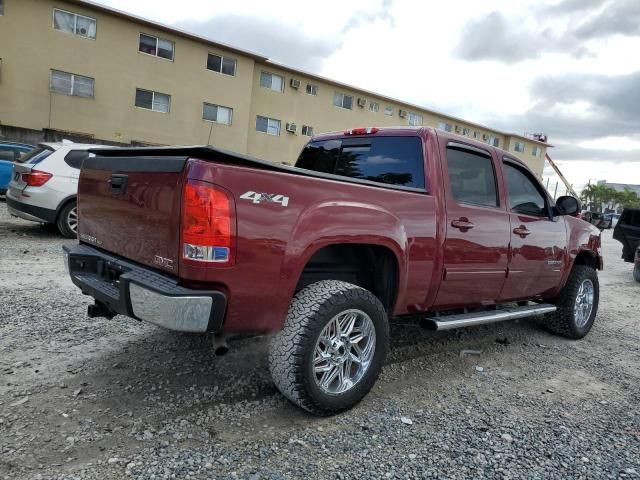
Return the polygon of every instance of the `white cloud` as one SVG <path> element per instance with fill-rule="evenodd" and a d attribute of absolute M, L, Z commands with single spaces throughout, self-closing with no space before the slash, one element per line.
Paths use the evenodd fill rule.
<path fill-rule="evenodd" d="M 578 146 L 585 148 L 594 149 L 614 150 L 629 151 L 640 150 L 640 140 L 629 137 L 622 137 L 611 136 L 590 140 L 583 141 L 578 143 Z M 636 167 L 640 170 L 640 164 Z"/>
<path fill-rule="evenodd" d="M 640 12 L 638 0 L 461 0 L 454 2 L 417 2 L 410 0 L 378 0 L 355 2 L 328 0 L 310 6 L 295 0 L 268 2 L 253 0 L 181 0 L 180 7 L 149 0 L 97 0 L 110 6 L 166 23 L 193 27 L 200 22 L 207 36 L 224 42 L 215 28 L 207 28 L 226 18 L 251 18 L 259 20 L 251 23 L 265 30 L 253 38 L 268 38 L 273 33 L 273 45 L 261 40 L 257 44 L 276 61 L 283 61 L 293 67 L 304 67 L 331 78 L 451 114 L 518 133 L 546 130 L 556 147 L 550 154 L 560 163 L 570 181 L 585 183 L 585 167 L 591 175 L 640 182 L 640 164 L 628 160 L 640 159 L 640 140 L 621 136 L 634 130 L 634 122 L 640 123 L 640 106 L 637 99 L 630 98 L 628 106 L 619 98 L 611 96 L 624 111 L 620 118 L 604 118 L 603 113 L 607 106 L 587 97 L 593 92 L 585 86 L 583 98 L 564 99 L 559 95 L 542 95 L 538 87 L 556 89 L 555 79 L 570 94 L 572 80 L 609 76 L 613 79 L 627 75 L 631 81 L 640 70 L 640 30 L 634 22 Z M 470 61 L 460 56 L 461 42 L 474 38 L 484 41 L 497 57 Z M 280 45 L 285 45 L 275 26 L 282 26 L 300 41 L 300 48 L 285 53 Z M 482 23 L 491 16 L 503 30 L 481 30 Z M 618 132 L 597 129 L 598 122 L 615 124 Z M 504 51 L 521 59 L 507 61 L 498 58 Z M 571 129 L 571 118 L 580 120 L 585 127 Z M 468 35 L 470 26 L 480 23 L 473 36 Z M 514 42 L 515 49 L 509 50 L 507 42 Z M 592 161 L 596 152 L 603 160 Z M 563 119 L 564 124 L 553 121 L 557 117 Z"/>

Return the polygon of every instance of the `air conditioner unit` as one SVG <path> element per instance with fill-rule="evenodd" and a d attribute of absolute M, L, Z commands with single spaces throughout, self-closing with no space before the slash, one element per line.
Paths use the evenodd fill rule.
<path fill-rule="evenodd" d="M 297 89 L 299 88 L 301 84 L 300 80 L 291 78 L 293 79 L 290 79 L 290 86 L 295 89 Z"/>
<path fill-rule="evenodd" d="M 357 105 L 362 108 L 366 106 L 366 99 L 364 98 L 358 98 L 357 101 Z"/>
<path fill-rule="evenodd" d="M 290 133 L 296 133 L 297 129 L 297 127 L 295 123 L 287 123 L 286 126 L 286 131 Z"/>
<path fill-rule="evenodd" d="M 406 118 L 407 114 L 407 111 L 400 109 L 399 112 L 399 117 L 402 118 Z"/>

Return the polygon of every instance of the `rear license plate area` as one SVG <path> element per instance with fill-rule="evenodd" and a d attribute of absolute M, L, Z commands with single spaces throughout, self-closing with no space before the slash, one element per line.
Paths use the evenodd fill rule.
<path fill-rule="evenodd" d="M 120 277 L 125 271 L 124 269 L 115 263 L 94 257 L 72 256 L 69 263 L 70 271 L 74 273 L 89 275 L 96 277 L 101 281 L 112 285 L 118 287 L 120 282 Z"/>

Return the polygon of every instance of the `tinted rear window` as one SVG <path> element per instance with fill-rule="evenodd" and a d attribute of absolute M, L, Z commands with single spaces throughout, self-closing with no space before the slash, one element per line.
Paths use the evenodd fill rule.
<path fill-rule="evenodd" d="M 40 162 L 50 155 L 53 151 L 52 149 L 41 147 L 36 147 L 25 155 L 21 157 L 21 158 L 17 160 L 20 163 L 25 163 L 34 165 Z"/>
<path fill-rule="evenodd" d="M 619 220 L 619 223 L 622 224 L 636 227 L 640 227 L 640 210 L 635 210 L 625 209 Z"/>
<path fill-rule="evenodd" d="M 388 184 L 419 188 L 424 188 L 424 165 L 421 140 L 417 137 L 362 137 L 311 142 L 303 150 L 296 164 L 297 167 L 315 171 Z"/>

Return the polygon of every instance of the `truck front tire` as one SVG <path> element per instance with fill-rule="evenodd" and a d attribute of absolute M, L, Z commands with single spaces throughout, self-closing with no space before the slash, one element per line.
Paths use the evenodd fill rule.
<path fill-rule="evenodd" d="M 548 315 L 546 319 L 546 324 L 549 330 L 555 333 L 571 339 L 580 339 L 587 335 L 592 327 L 597 313 L 599 301 L 599 283 L 596 269 L 582 265 L 575 265 L 571 272 L 567 281 L 560 294 L 553 302 L 557 307 L 556 312 Z"/>
<path fill-rule="evenodd" d="M 633 277 L 636 282 L 640 282 L 640 264 L 636 263 L 635 262 L 633 273 Z"/>
<path fill-rule="evenodd" d="M 277 389 L 293 403 L 314 414 L 332 414 L 349 408 L 357 403 L 370 391 L 380 372 L 388 350 L 389 338 L 389 329 L 386 311 L 380 301 L 370 292 L 358 286 L 341 281 L 323 280 L 308 286 L 297 293 L 291 303 L 284 327 L 272 340 L 269 357 L 270 372 Z"/>

